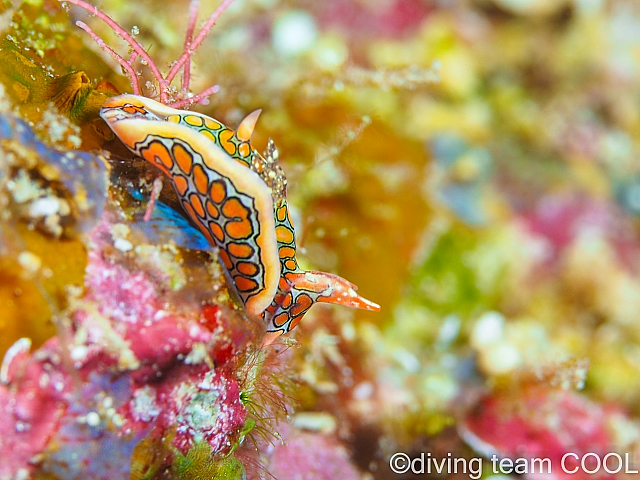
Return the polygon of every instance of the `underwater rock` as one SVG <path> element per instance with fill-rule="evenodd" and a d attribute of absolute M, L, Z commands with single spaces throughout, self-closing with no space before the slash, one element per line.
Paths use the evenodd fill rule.
<path fill-rule="evenodd" d="M 79 287 L 82 283 L 83 272 L 86 261 L 86 236 L 99 220 L 107 198 L 108 168 L 103 157 L 85 152 L 52 148 L 39 139 L 25 122 L 10 114 L 0 113 L 0 277 L 0 303 L 3 313 L 0 325 L 0 351 L 4 352 L 17 338 L 29 336 L 36 347 L 55 333 L 50 320 L 51 315 L 66 308 L 67 289 L 71 286 Z M 68 125 L 52 114 L 47 126 L 50 136 L 69 137 Z M 7 99 L 0 94 L 1 108 L 8 110 Z"/>
<path fill-rule="evenodd" d="M 129 479 L 141 458 L 158 471 L 170 470 L 179 478 L 190 478 L 185 472 L 201 463 L 216 465 L 220 473 L 245 471 L 228 456 L 244 437 L 247 411 L 240 397 L 245 384 L 244 360 L 254 335 L 240 315 L 234 314 L 228 297 L 219 292 L 224 282 L 219 271 L 207 267 L 197 255 L 168 242 L 174 230 L 185 228 L 162 206 L 154 216 L 156 227 L 151 243 L 146 242 L 149 226 L 139 227 L 136 221 L 126 223 L 123 211 L 107 200 L 108 170 L 103 158 L 83 152 L 55 150 L 40 142 L 24 122 L 12 116 L 0 115 L 0 195 L 6 207 L 0 230 L 4 239 L 2 252 L 7 262 L 14 257 L 25 273 L 37 274 L 49 253 L 77 237 L 82 239 L 78 254 L 87 258 L 83 288 L 65 283 L 59 285 L 65 308 L 50 304 L 58 334 L 31 353 L 31 341 L 22 337 L 6 353 L 0 369 L 0 446 L 4 459 L 0 466 L 0 479 L 43 475 L 63 479 Z M 15 250 L 29 236 L 43 237 L 43 259 L 27 250 Z M 151 448 L 134 451 L 144 438 Z M 16 228 L 27 223 L 42 233 Z M 184 279 L 198 278 L 199 291 Z M 214 295 L 217 304 L 201 306 Z M 146 461 L 151 457 L 159 459 L 156 463 Z"/>
<path fill-rule="evenodd" d="M 2 365 L 3 383 L 0 387 L 0 423 L 6 432 L 0 439 L 0 448 L 8 458 L 0 467 L 0 478 L 11 478 L 31 472 L 39 472 L 63 479 L 87 478 L 129 479 L 134 448 L 143 438 L 166 439 L 158 444 L 155 453 L 164 459 L 156 468 L 169 468 L 172 462 L 205 443 L 215 455 L 228 454 L 240 440 L 247 413 L 240 396 L 239 370 L 248 337 L 239 333 L 244 326 L 235 327 L 226 323 L 239 320 L 219 307 L 182 306 L 179 311 L 166 302 L 169 279 L 164 283 L 153 279 L 150 274 L 127 266 L 126 255 L 113 247 L 113 225 L 108 219 L 112 214 L 108 212 L 92 235 L 85 281 L 86 291 L 71 303 L 70 314 L 57 336 L 29 356 L 24 340 L 8 352 Z"/>
<path fill-rule="evenodd" d="M 13 116 L 0 114 L 0 181 L 4 180 L 4 191 L 0 193 L 8 196 L 8 207 L 12 214 L 54 237 L 72 237 L 80 233 L 87 233 L 95 224 L 100 217 L 104 206 L 108 184 L 108 168 L 104 158 L 80 151 L 61 151 L 50 148 L 38 139 L 25 122 Z"/>

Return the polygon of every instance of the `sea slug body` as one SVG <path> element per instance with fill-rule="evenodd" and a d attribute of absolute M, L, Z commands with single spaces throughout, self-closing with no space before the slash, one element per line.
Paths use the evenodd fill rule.
<path fill-rule="evenodd" d="M 250 143 L 250 138 L 260 113 L 259 109 L 248 115 L 235 131 L 216 120 L 199 113 L 178 110 L 144 97 L 125 94 L 110 99 L 103 105 L 100 115 L 129 150 L 148 161 L 170 177 L 184 209 L 211 244 L 218 247 L 220 258 L 249 314 L 263 317 L 268 334 L 264 344 L 269 344 L 278 336 L 291 330 L 315 302 L 324 302 L 377 311 L 380 307 L 358 295 L 354 285 L 342 278 L 328 273 L 301 270 L 296 260 L 295 232 L 289 214 L 286 199 L 286 179 L 278 161 L 278 151 L 270 139 L 264 156 L 259 154 Z"/>

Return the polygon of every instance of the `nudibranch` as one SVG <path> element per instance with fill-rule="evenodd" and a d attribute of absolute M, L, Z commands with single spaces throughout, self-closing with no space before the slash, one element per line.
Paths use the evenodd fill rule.
<path fill-rule="evenodd" d="M 278 161 L 278 151 L 270 139 L 264 156 L 258 153 L 249 141 L 260 113 L 260 109 L 248 115 L 235 131 L 216 120 L 200 113 L 178 110 L 142 96 L 125 94 L 111 98 L 102 107 L 100 115 L 129 150 L 158 168 L 170 178 L 184 210 L 210 243 L 218 248 L 219 256 L 249 315 L 262 316 L 266 324 L 267 334 L 264 344 L 269 344 L 278 336 L 291 330 L 315 302 L 325 302 L 376 311 L 381 307 L 355 293 L 357 287 L 341 277 L 324 272 L 304 271 L 299 267 L 296 258 L 295 232 L 289 214 L 286 198 L 286 179 Z"/>

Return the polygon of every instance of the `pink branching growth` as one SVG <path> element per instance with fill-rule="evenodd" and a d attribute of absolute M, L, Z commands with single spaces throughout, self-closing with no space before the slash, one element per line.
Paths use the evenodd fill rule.
<path fill-rule="evenodd" d="M 154 179 L 154 180 L 151 192 L 150 199 L 147 206 L 143 219 L 146 222 L 150 221 L 152 216 L 154 206 L 156 201 L 159 196 L 163 186 L 162 180 L 158 177 Z"/>
<path fill-rule="evenodd" d="M 198 0 L 193 0 L 190 5 L 189 12 L 189 21 L 185 37 L 184 52 L 187 52 L 191 46 L 192 41 L 195 28 L 195 24 L 197 16 L 199 4 Z M 185 91 L 188 91 L 190 80 L 190 58 L 188 58 L 184 65 L 182 86 Z"/>
<path fill-rule="evenodd" d="M 174 62 L 168 74 L 163 76 L 158 67 L 138 41 L 115 21 L 96 7 L 83 0 L 59 0 L 60 2 L 72 4 L 81 8 L 101 19 L 112 29 L 114 33 L 122 38 L 130 45 L 132 52 L 128 60 L 126 60 L 111 48 L 89 27 L 81 21 L 75 23 L 84 30 L 95 40 L 99 47 L 115 59 L 129 76 L 134 94 L 141 94 L 139 74 L 134 67 L 134 62 L 139 58 L 149 67 L 158 84 L 160 96 L 160 102 L 174 108 L 180 108 L 197 103 L 212 94 L 218 91 L 219 87 L 215 85 L 208 88 L 196 95 L 190 96 L 189 92 L 191 57 L 202 42 L 223 12 L 227 9 L 234 0 L 224 0 L 211 15 L 194 39 L 195 26 L 199 7 L 199 0 L 192 0 L 189 9 L 189 21 L 186 34 L 183 53 L 178 60 Z M 181 91 L 187 98 L 174 102 L 171 93 L 171 84 L 181 69 L 183 72 Z"/>
<path fill-rule="evenodd" d="M 94 31 L 84 23 L 78 20 L 75 24 L 89 34 L 96 42 L 100 48 L 101 48 L 114 58 L 122 67 L 127 73 L 131 81 L 133 93 L 139 96 L 140 92 L 140 88 L 137 74 L 132 65 L 133 61 L 131 60 L 134 56 L 132 53 L 132 55 L 129 61 L 125 61 L 121 56 L 108 46 L 106 44 Z"/>

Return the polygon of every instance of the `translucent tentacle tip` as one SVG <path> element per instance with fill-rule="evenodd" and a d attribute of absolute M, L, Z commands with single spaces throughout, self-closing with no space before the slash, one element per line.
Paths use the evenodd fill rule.
<path fill-rule="evenodd" d="M 319 302 L 337 304 L 349 307 L 373 311 L 379 311 L 381 306 L 357 294 L 357 286 L 343 278 L 336 275 L 324 272 L 312 271 L 307 271 L 304 275 L 302 281 L 296 282 L 296 288 L 315 290 L 315 291 L 322 290 L 321 296 L 316 300 Z"/>

